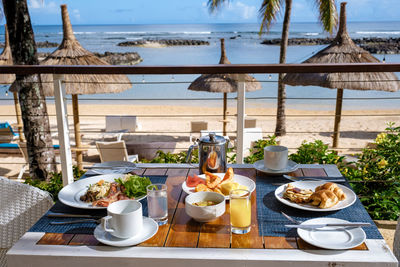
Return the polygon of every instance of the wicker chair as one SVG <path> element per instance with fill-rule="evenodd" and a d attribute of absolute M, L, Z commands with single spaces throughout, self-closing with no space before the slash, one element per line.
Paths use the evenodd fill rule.
<path fill-rule="evenodd" d="M 0 177 L 0 267 L 7 266 L 6 259 L 6 253 L 12 246 L 53 204 L 53 201 L 50 194 L 37 188 L 18 182 L 10 180 L 4 177 Z"/>

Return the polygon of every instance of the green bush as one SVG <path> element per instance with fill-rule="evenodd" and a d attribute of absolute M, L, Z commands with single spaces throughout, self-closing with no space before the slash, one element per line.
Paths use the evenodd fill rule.
<path fill-rule="evenodd" d="M 248 163 L 251 164 L 257 162 L 255 161 L 263 160 L 264 156 L 264 147 L 272 145 L 277 145 L 276 136 L 272 135 L 274 136 L 269 136 L 265 139 L 258 140 L 254 143 L 253 147 L 250 150 L 250 155 L 244 158 L 244 163 Z"/>
<path fill-rule="evenodd" d="M 186 163 L 186 159 L 187 153 L 188 152 L 184 151 L 174 154 L 169 152 L 166 153 L 159 149 L 156 153 L 156 157 L 151 160 L 148 160 L 144 159 L 140 161 L 143 163 Z M 198 157 L 198 149 L 193 149 L 192 154 L 191 163 L 197 163 L 199 162 Z"/>
<path fill-rule="evenodd" d="M 63 188 L 62 175 L 61 171 L 56 173 L 52 173 L 52 176 L 49 181 L 33 180 L 32 179 L 28 177 L 25 181 L 24 183 L 27 184 L 37 187 L 42 190 L 49 192 L 52 196 L 53 200 L 56 201 L 58 200 L 58 195 L 59 191 Z M 73 166 L 73 170 L 74 180 L 78 180 L 85 172 L 86 171 L 81 171 L 75 166 Z"/>
<path fill-rule="evenodd" d="M 359 160 L 353 163 L 353 168 L 347 168 L 342 172 L 349 180 L 354 181 L 351 185 L 370 214 L 373 219 L 383 219 L 396 220 L 400 214 L 400 196 L 399 198 L 400 187 L 400 127 L 394 127 L 394 123 L 389 123 L 386 132 L 381 133 L 377 136 L 372 148 L 367 148 L 363 149 L 362 153 L 358 155 Z"/>
<path fill-rule="evenodd" d="M 295 153 L 289 155 L 289 159 L 297 163 L 302 164 L 312 164 L 316 163 L 321 164 L 334 164 L 339 165 L 343 162 L 344 156 L 338 156 L 336 151 L 328 150 L 328 145 L 324 144 L 321 140 L 317 140 L 313 142 L 308 142 L 304 141 Z"/>

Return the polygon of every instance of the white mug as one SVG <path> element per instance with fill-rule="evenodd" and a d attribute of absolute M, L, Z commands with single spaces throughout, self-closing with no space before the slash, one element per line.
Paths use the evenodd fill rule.
<path fill-rule="evenodd" d="M 273 146 L 268 146 L 264 148 L 264 166 L 269 169 L 274 170 L 281 170 L 287 167 L 288 161 L 288 148 L 284 146 L 280 146 L 272 145 Z"/>
<path fill-rule="evenodd" d="M 102 218 L 101 223 L 104 231 L 108 232 L 112 235 L 119 238 L 129 238 L 134 236 L 138 234 L 142 229 L 143 225 L 142 204 L 135 200 L 121 200 L 110 204 L 107 208 L 107 212 L 108 216 Z"/>

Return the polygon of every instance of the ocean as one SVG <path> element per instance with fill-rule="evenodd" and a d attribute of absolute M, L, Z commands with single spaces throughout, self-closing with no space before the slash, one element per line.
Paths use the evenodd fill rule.
<path fill-rule="evenodd" d="M 72 25 L 76 37 L 84 48 L 94 52 L 138 52 L 143 60 L 139 65 L 193 65 L 218 64 L 220 56 L 220 38 L 225 38 L 227 57 L 234 64 L 264 64 L 277 63 L 279 56 L 279 46 L 261 45 L 262 40 L 267 39 L 280 38 L 282 24 L 274 24 L 268 34 L 258 35 L 259 24 L 190 24 L 148 25 Z M 192 99 L 189 105 L 201 105 L 207 98 L 210 105 L 221 105 L 222 94 L 188 91 L 187 87 L 199 75 L 129 75 L 133 85 L 131 89 L 118 94 L 94 95 L 80 96 L 80 103 L 153 104 L 189 104 L 185 99 Z M 335 104 L 336 90 L 318 87 L 297 87 L 287 86 L 288 108 L 327 110 L 333 109 Z M 374 91 L 367 91 L 345 90 L 343 109 L 386 109 L 399 108 L 400 92 L 393 93 Z M 352 38 L 373 37 L 400 37 L 400 22 L 348 22 L 348 32 Z M 256 74 L 255 77 L 262 82 L 262 90 L 245 94 L 249 98 L 246 106 L 257 107 L 275 107 L 277 86 L 277 74 Z M 193 39 L 210 41 L 210 46 L 181 46 L 157 48 L 133 47 L 121 47 L 116 45 L 121 42 L 141 39 Z M 319 23 L 291 23 L 289 37 L 322 38 L 330 35 L 323 32 Z M 51 25 L 43 26 L 35 25 L 34 30 L 36 41 L 45 41 L 61 43 L 62 39 L 62 25 Z M 313 46 L 289 46 L 287 53 L 287 63 L 300 63 L 326 46 L 315 45 Z M 386 62 L 400 62 L 400 55 L 373 55 L 381 60 L 385 57 Z M 6 99 L 12 99 L 12 95 L 5 96 L 4 90 L 8 89 L 4 85 L 0 97 L 4 105 Z M 38 52 L 51 52 L 56 48 L 39 48 Z M 233 99 L 237 94 L 228 94 L 231 99 L 228 105 L 236 105 Z M 0 30 L 0 42 L 4 42 L 4 26 Z M 326 98 L 324 100 L 295 99 L 297 98 Z M 353 98 L 365 98 L 359 100 Z"/>

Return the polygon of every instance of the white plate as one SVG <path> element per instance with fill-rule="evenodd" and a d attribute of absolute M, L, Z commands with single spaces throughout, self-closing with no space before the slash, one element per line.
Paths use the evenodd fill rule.
<path fill-rule="evenodd" d="M 120 247 L 131 246 L 139 244 L 151 238 L 157 233 L 158 229 L 158 225 L 153 219 L 143 216 L 143 228 L 141 232 L 133 237 L 124 239 L 115 237 L 109 233 L 104 231 L 103 227 L 100 225 L 97 226 L 94 231 L 94 237 L 100 242 L 107 245 Z"/>
<path fill-rule="evenodd" d="M 250 192 L 252 192 L 255 190 L 256 186 L 254 182 L 254 181 L 247 177 L 241 175 L 235 174 L 234 173 L 233 181 L 238 183 L 247 187 Z M 183 191 L 187 193 L 188 194 L 195 193 L 195 187 L 189 187 L 185 184 L 187 183 L 183 181 L 182 186 Z M 226 173 L 212 173 L 216 175 L 218 175 L 222 180 L 225 174 Z M 203 175 L 198 175 L 198 177 L 204 179 L 205 181 L 205 174 L 201 174 Z M 225 196 L 225 199 L 229 199 L 229 196 Z"/>
<path fill-rule="evenodd" d="M 340 184 L 337 184 L 343 191 L 346 195 L 346 199 L 342 201 L 338 201 L 340 202 L 334 206 L 330 208 L 322 209 L 317 207 L 310 204 L 299 204 L 295 203 L 283 198 L 283 194 L 285 189 L 288 184 L 285 184 L 278 187 L 275 191 L 275 197 L 282 203 L 292 207 L 304 210 L 313 211 L 323 212 L 340 210 L 347 207 L 351 206 L 356 200 L 356 195 L 352 190 L 347 187 Z M 291 182 L 292 186 L 302 189 L 310 189 L 314 191 L 316 187 L 326 183 L 326 182 L 322 180 L 320 181 L 305 181 Z"/>
<path fill-rule="evenodd" d="M 312 229 L 304 229 L 298 228 L 297 232 L 300 237 L 305 241 L 310 244 L 321 248 L 338 250 L 343 249 L 349 249 L 358 246 L 364 242 L 366 238 L 366 234 L 361 227 L 322 227 L 324 228 Z M 302 224 L 309 224 L 332 223 L 348 223 L 348 221 L 340 219 L 334 218 L 316 218 L 303 222 Z"/>
<path fill-rule="evenodd" d="M 89 174 L 104 174 L 123 173 L 128 173 L 136 169 L 137 169 L 136 164 L 126 161 L 108 161 L 110 162 L 97 163 L 93 165 L 93 169 L 89 170 Z M 97 169 L 94 167 L 102 167 L 101 169 Z M 113 170 L 113 167 L 123 167 L 121 168 L 114 168 Z M 109 168 L 109 169 L 106 168 L 110 167 Z"/>
<path fill-rule="evenodd" d="M 101 180 L 110 182 L 114 182 L 116 178 L 123 177 L 123 174 L 107 174 L 105 175 L 101 175 L 85 178 L 77 181 L 66 186 L 59 192 L 58 197 L 60 201 L 66 205 L 73 207 L 87 209 L 106 209 L 106 207 L 100 207 L 92 206 L 91 202 L 85 202 L 80 200 L 80 197 L 85 194 L 87 190 L 89 185 L 96 183 Z M 135 199 L 138 200 L 144 199 L 147 196 L 145 195 L 141 197 Z"/>
<path fill-rule="evenodd" d="M 264 160 L 260 160 L 254 163 L 254 167 L 259 171 L 269 174 L 278 174 L 278 175 L 282 174 L 286 174 L 297 170 L 298 169 L 298 165 L 296 162 L 289 160 L 288 159 L 288 164 L 285 169 L 279 170 L 273 170 L 268 168 L 264 166 Z"/>

